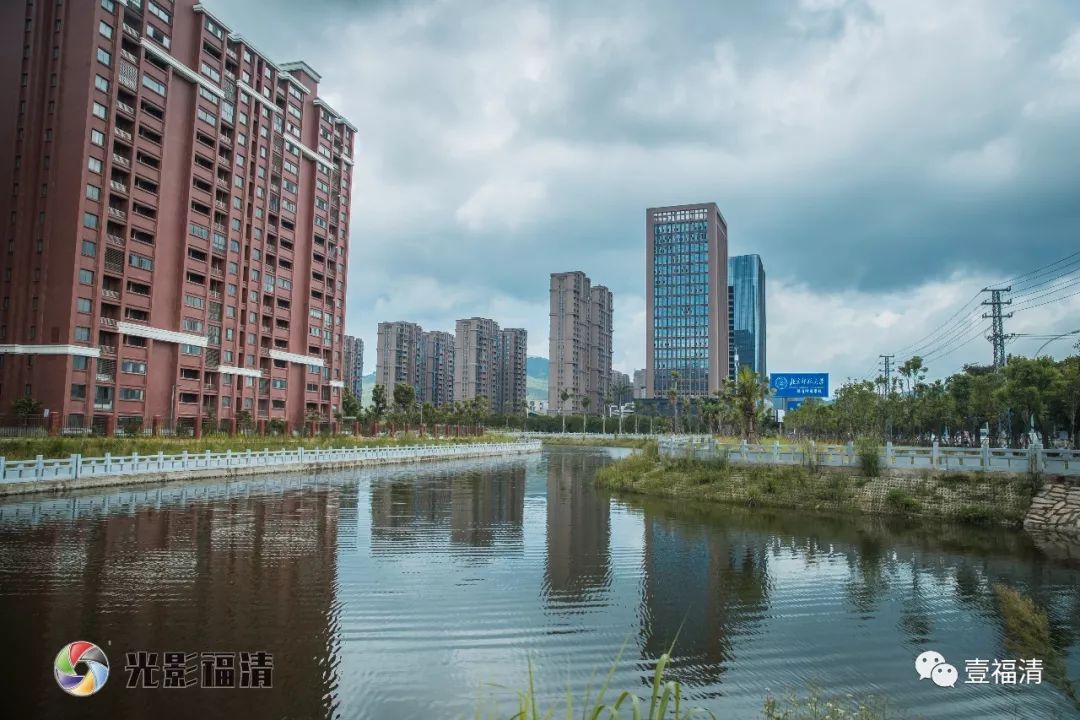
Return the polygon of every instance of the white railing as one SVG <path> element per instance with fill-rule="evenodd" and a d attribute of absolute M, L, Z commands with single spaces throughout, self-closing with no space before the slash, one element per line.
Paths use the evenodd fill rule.
<path fill-rule="evenodd" d="M 458 444 L 382 447 L 325 448 L 307 449 L 301 447 L 272 451 L 268 449 L 238 451 L 167 454 L 161 452 L 145 455 L 86 457 L 76 454 L 60 459 L 46 459 L 39 455 L 35 460 L 7 461 L 0 456 L 0 482 L 9 483 L 30 482 L 40 480 L 74 480 L 97 477 L 260 467 L 281 468 L 339 463 L 385 463 L 406 461 L 446 459 L 460 457 L 513 454 L 541 451 L 541 443 L 536 441 L 501 443 L 462 443 Z"/>
<path fill-rule="evenodd" d="M 939 470 L 944 471 L 978 471 L 1080 476 L 1080 452 L 1043 448 L 1037 445 L 1024 449 L 980 447 L 976 448 L 941 447 L 936 443 L 931 447 L 902 447 L 888 443 L 880 450 L 879 461 L 882 468 Z M 743 442 L 738 444 L 722 444 L 707 436 L 668 436 L 658 439 L 659 453 L 672 457 L 692 457 L 700 459 L 715 459 L 724 457 L 735 463 L 806 465 L 808 453 L 816 456 L 817 466 L 859 466 L 859 458 L 852 443 L 843 446 L 808 443 L 804 446 L 775 443 L 766 445 Z"/>

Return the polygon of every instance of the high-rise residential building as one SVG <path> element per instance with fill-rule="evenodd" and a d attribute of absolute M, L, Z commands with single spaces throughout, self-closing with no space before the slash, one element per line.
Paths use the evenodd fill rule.
<path fill-rule="evenodd" d="M 766 329 L 765 272 L 760 256 L 755 254 L 730 257 L 728 261 L 728 281 L 731 288 L 733 301 L 731 329 L 732 343 L 739 367 L 748 367 L 761 377 L 767 377 L 766 358 Z"/>
<path fill-rule="evenodd" d="M 729 370 L 727 247 L 727 223 L 715 203 L 649 208 L 646 212 L 646 396 L 665 397 L 673 384 L 681 396 L 699 397 L 711 395 L 719 389 Z"/>
<path fill-rule="evenodd" d="M 404 321 L 380 322 L 378 326 L 375 383 L 385 388 L 387 403 L 392 401 L 394 387 L 399 384 L 407 384 L 417 390 L 417 397 L 420 396 L 420 386 L 422 382 L 423 352 L 422 342 L 423 330 L 418 324 Z"/>
<path fill-rule="evenodd" d="M 604 286 L 593 286 L 590 279 L 582 272 L 551 273 L 549 291 L 549 366 L 548 407 L 551 414 L 579 414 L 583 407 L 582 398 L 589 397 L 589 408 L 599 414 L 603 406 L 603 398 L 610 388 L 613 326 L 613 294 Z M 568 395 L 566 402 L 561 398 L 565 390 Z"/>
<path fill-rule="evenodd" d="M 628 402 L 632 397 L 632 391 L 633 387 L 629 375 L 620 371 L 612 370 L 610 376 L 609 387 L 609 391 L 613 398 L 613 402 Z M 620 388 L 625 388 L 623 397 L 619 397 Z"/>
<path fill-rule="evenodd" d="M 646 397 L 646 384 L 645 379 L 646 373 L 646 369 L 638 369 L 633 372 L 633 378 L 632 382 L 633 388 L 633 399 L 642 399 Z"/>
<path fill-rule="evenodd" d="M 319 74 L 303 62 L 275 63 L 193 0 L 158 3 L 111 0 L 55 2 L 9 0 L 0 4 L 0 89 L 8 100 L 0 114 L 0 177 L 11 184 L 0 192 L 0 222 L 4 227 L 0 327 L 0 406 L 5 412 L 16 398 L 29 397 L 70 425 L 121 423 L 155 417 L 196 425 L 199 418 L 233 419 L 240 413 L 299 425 L 310 411 L 329 419 L 340 407 L 343 378 L 343 337 L 354 127 L 319 97 Z"/>
<path fill-rule="evenodd" d="M 364 343 L 362 339 L 354 336 L 346 335 L 344 349 L 344 376 L 345 385 L 359 401 L 362 396 L 362 387 Z"/>
<path fill-rule="evenodd" d="M 457 320 L 455 331 L 454 396 L 455 401 L 467 401 L 482 396 L 486 398 L 494 411 L 497 400 L 497 388 L 499 380 L 498 352 L 500 341 L 500 328 L 494 320 L 476 317 Z"/>
<path fill-rule="evenodd" d="M 505 328 L 500 331 L 498 355 L 499 377 L 496 402 L 492 406 L 498 413 L 515 415 L 524 413 L 527 390 L 526 384 L 527 380 L 527 331 L 519 328 Z"/>
<path fill-rule="evenodd" d="M 454 384 L 455 338 L 452 333 L 441 331 L 431 331 L 422 333 L 422 355 L 421 380 L 417 395 L 419 401 L 439 406 L 448 405 L 454 403 Z"/>

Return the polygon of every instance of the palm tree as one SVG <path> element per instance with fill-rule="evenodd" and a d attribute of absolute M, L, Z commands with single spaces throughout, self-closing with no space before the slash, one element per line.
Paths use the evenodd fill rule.
<path fill-rule="evenodd" d="M 582 406 L 583 410 L 583 435 L 586 431 L 587 423 L 587 411 L 591 403 L 591 399 L 587 396 L 582 396 L 581 401 Z"/>
<path fill-rule="evenodd" d="M 562 433 L 565 434 L 565 405 L 571 396 L 569 391 L 564 388 L 561 392 L 560 397 L 561 401 L 560 408 L 560 414 L 562 418 Z"/>
<path fill-rule="evenodd" d="M 670 404 L 673 408 L 674 412 L 674 419 L 672 423 L 672 434 L 676 433 L 676 427 L 678 423 L 678 407 L 677 403 L 678 395 L 678 381 L 680 376 L 678 371 L 672 370 L 671 375 L 672 383 L 668 390 L 667 395 Z"/>
<path fill-rule="evenodd" d="M 606 434 L 606 421 L 607 417 L 610 412 L 610 407 L 613 399 L 611 393 L 609 392 L 603 396 L 604 407 L 602 417 L 602 434 Z"/>
<path fill-rule="evenodd" d="M 752 440 L 755 434 L 757 417 L 759 410 L 763 405 L 770 392 L 768 383 L 763 381 L 752 369 L 747 366 L 740 367 L 733 389 L 733 400 L 742 420 L 743 438 L 748 441 Z"/>

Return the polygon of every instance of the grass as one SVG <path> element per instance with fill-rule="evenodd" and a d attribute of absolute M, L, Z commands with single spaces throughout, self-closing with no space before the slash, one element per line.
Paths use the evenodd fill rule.
<path fill-rule="evenodd" d="M 860 468 L 862 469 L 862 474 L 867 477 L 879 477 L 881 469 L 880 454 L 881 449 L 878 441 L 874 438 L 864 436 L 857 439 L 854 444 L 855 452 L 859 459 Z"/>
<path fill-rule="evenodd" d="M 0 440 L 0 456 L 10 460 L 34 459 L 39 454 L 47 458 L 64 458 L 76 453 L 91 457 L 99 457 L 107 453 L 118 455 L 169 453 L 179 453 L 185 450 L 191 453 L 237 451 L 248 449 L 264 449 L 277 450 L 301 447 L 312 449 L 352 447 L 376 447 L 421 444 L 449 444 L 499 441 L 505 438 L 490 434 L 483 436 L 475 436 L 439 439 L 409 435 L 399 438 L 382 437 L 376 438 L 337 436 L 294 437 L 281 435 L 275 436 L 241 436 L 211 435 L 201 438 L 147 437 L 64 437 L 18 438 Z"/>
<path fill-rule="evenodd" d="M 999 583 L 992 587 L 1004 628 L 1005 646 L 1013 658 L 1039 659 L 1043 661 L 1044 677 L 1056 687 L 1080 710 L 1080 701 L 1075 684 L 1067 677 L 1064 652 L 1054 641 L 1055 634 L 1051 628 L 1047 613 L 1035 603 L 1033 599 L 1013 588 Z"/>
<path fill-rule="evenodd" d="M 565 434 L 555 434 L 543 438 L 543 443 L 548 445 L 594 447 L 605 447 L 644 448 L 652 441 L 640 438 L 624 438 L 613 434 L 606 438 L 588 438 L 574 437 L 572 433 Z"/>
<path fill-rule="evenodd" d="M 580 703 L 575 703 L 572 691 L 568 687 L 564 699 L 557 706 L 542 708 L 536 693 L 534 671 L 530 660 L 527 688 L 517 693 L 517 711 L 506 720 L 551 720 L 557 716 L 572 720 L 576 717 L 586 720 L 690 720 L 694 718 L 718 718 L 713 712 L 700 708 L 684 708 L 681 683 L 664 679 L 665 671 L 671 660 L 670 651 L 660 656 L 650 681 L 647 698 L 627 690 L 609 696 L 611 681 L 623 654 L 625 643 L 594 696 L 591 683 Z M 793 694 L 781 700 L 769 696 L 763 701 L 762 720 L 896 720 L 904 716 L 892 709 L 887 701 L 875 698 L 827 697 L 815 689 L 805 695 Z M 478 709 L 476 720 L 499 720 L 504 717 L 495 709 L 485 713 Z"/>
<path fill-rule="evenodd" d="M 732 462 L 724 455 L 714 459 L 695 459 L 691 457 L 660 457 L 655 443 L 649 443 L 640 452 L 605 466 L 597 474 L 597 484 L 608 490 L 696 501 L 709 501 L 759 508 L 782 508 L 854 513 L 876 513 L 914 517 L 934 517 L 976 525 L 1020 525 L 1030 502 L 1030 491 L 1023 479 L 1000 477 L 976 479 L 960 484 L 953 480 L 938 482 L 930 477 L 911 485 L 910 478 L 889 476 L 874 481 L 849 469 L 825 468 L 815 465 L 742 465 Z M 885 487 L 884 501 L 877 499 L 882 483 Z"/>

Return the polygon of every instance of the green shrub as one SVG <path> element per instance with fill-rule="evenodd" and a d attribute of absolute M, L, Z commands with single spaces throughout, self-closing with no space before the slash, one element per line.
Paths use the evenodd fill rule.
<path fill-rule="evenodd" d="M 885 506 L 891 512 L 908 515 L 917 513 L 921 508 L 920 503 L 911 494 L 901 489 L 895 488 L 889 491 L 885 499 Z"/>
<path fill-rule="evenodd" d="M 855 441 L 855 452 L 859 460 L 859 465 L 866 477 L 878 477 L 881 471 L 880 446 L 876 438 L 868 436 L 862 436 Z"/>

